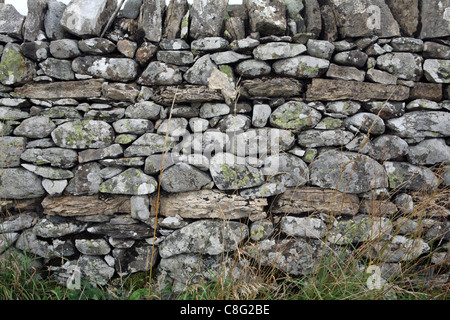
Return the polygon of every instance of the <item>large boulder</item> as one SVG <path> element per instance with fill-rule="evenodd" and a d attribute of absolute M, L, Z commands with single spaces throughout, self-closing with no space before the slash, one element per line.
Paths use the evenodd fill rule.
<path fill-rule="evenodd" d="M 324 188 L 334 189 L 343 192 L 358 194 L 367 192 L 373 189 L 379 189 L 388 187 L 388 178 L 384 167 L 370 157 L 363 155 L 351 152 L 330 151 L 322 154 L 311 164 L 310 173 L 310 180 L 311 184 Z"/>
<path fill-rule="evenodd" d="M 67 31 L 79 37 L 100 36 L 103 28 L 115 10 L 117 5 L 116 0 L 100 0 L 96 1 L 84 0 L 73 0 L 67 5 L 60 22 L 63 28 Z"/>

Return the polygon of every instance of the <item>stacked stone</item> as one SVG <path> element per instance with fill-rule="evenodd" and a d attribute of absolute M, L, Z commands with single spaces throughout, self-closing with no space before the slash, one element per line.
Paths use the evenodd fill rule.
<path fill-rule="evenodd" d="M 227 1 L 194 1 L 190 9 L 185 0 L 172 0 L 167 8 L 162 0 L 129 0 L 110 29 L 101 37 L 116 8 L 115 1 L 72 1 L 68 6 L 52 1 L 30 1 L 28 18 L 23 17 L 10 5 L 0 4 L 0 88 L 0 194 L 3 212 L 15 212 L 0 227 L 0 250 L 14 247 L 47 259 L 65 256 L 70 261 L 53 269 L 61 281 L 68 278 L 76 265 L 96 283 L 106 284 L 113 276 L 145 271 L 158 264 L 160 271 L 181 284 L 193 276 L 182 272 L 202 265 L 194 279 L 211 277 L 230 261 L 221 254 L 243 247 L 265 266 L 275 264 L 273 251 L 284 247 L 290 255 L 278 268 L 295 275 L 314 273 L 309 257 L 320 256 L 326 242 L 339 246 L 363 242 L 373 245 L 367 255 L 391 264 L 414 259 L 430 251 L 430 244 L 438 238 L 448 249 L 448 210 L 443 212 L 444 223 L 431 219 L 409 232 L 390 222 L 396 216 L 410 213 L 411 193 L 450 185 L 450 130 L 450 54 L 448 13 L 450 4 L 435 7 L 433 1 L 385 1 L 325 1 L 320 7 L 316 0 L 283 1 L 247 0 L 243 7 L 227 8 Z M 424 22 L 433 19 L 434 24 L 418 24 L 419 11 Z M 360 233 L 348 235 L 357 223 L 361 228 Z M 423 239 L 408 239 L 408 235 L 423 233 Z M 405 2 L 412 15 L 404 18 Z M 379 200 L 387 195 L 396 203 Z M 396 246 L 380 252 L 388 243 Z M 240 261 L 244 270 L 249 261 Z M 337 195 L 346 199 L 334 202 Z"/>

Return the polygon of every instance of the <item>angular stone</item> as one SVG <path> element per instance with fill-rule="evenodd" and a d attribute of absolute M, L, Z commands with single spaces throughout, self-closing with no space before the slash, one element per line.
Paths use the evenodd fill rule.
<path fill-rule="evenodd" d="M 125 3 L 121 13 L 124 18 L 132 19 L 134 20 L 138 18 L 141 6 L 143 2 L 143 0 L 127 0 Z"/>
<path fill-rule="evenodd" d="M 388 53 L 378 57 L 377 60 L 377 67 L 382 70 L 386 71 L 396 76 L 400 79 L 407 80 L 418 81 L 422 77 L 423 73 L 422 65 L 423 59 L 421 56 L 407 52 L 394 52 L 392 53 Z"/>
<path fill-rule="evenodd" d="M 311 184 L 324 188 L 332 189 L 353 194 L 364 193 L 373 189 L 386 188 L 388 184 L 388 179 L 384 167 L 374 160 L 367 156 L 351 152 L 329 151 L 319 156 L 312 164 L 310 170 L 310 178 Z"/>
<path fill-rule="evenodd" d="M 406 110 L 408 111 L 423 110 L 427 111 L 440 110 L 441 108 L 439 104 L 437 102 L 425 99 L 415 99 L 407 104 L 406 106 Z"/>
<path fill-rule="evenodd" d="M 116 133 L 122 134 L 125 133 L 129 133 L 139 135 L 141 135 L 147 132 L 151 132 L 154 130 L 154 126 L 152 122 L 148 120 L 144 119 L 120 119 L 122 120 L 115 121 L 112 125 Z"/>
<path fill-rule="evenodd" d="M 168 5 L 164 22 L 163 31 L 163 39 L 176 39 L 181 37 L 181 26 L 183 18 L 189 10 L 189 6 L 187 0 L 171 0 Z"/>
<path fill-rule="evenodd" d="M 347 144 L 353 139 L 354 135 L 350 132 L 338 129 L 334 130 L 309 130 L 302 132 L 298 136 L 298 142 L 300 146 L 305 147 L 312 148 L 328 146 L 342 146 Z"/>
<path fill-rule="evenodd" d="M 350 50 L 352 51 L 348 51 L 340 52 L 335 55 L 334 56 L 333 61 L 341 65 L 349 66 L 353 66 L 359 68 L 360 68 L 364 67 L 368 59 L 368 55 L 365 53 L 361 51 L 357 50 Z"/>
<path fill-rule="evenodd" d="M 308 85 L 308 89 L 306 95 L 307 100 L 311 101 L 315 101 L 319 100 L 326 101 L 344 100 L 348 99 L 360 101 L 371 100 L 371 99 L 378 100 L 403 101 L 409 99 L 409 88 L 397 85 L 387 85 L 372 83 L 350 81 L 319 79 L 313 79 L 311 85 Z"/>
<path fill-rule="evenodd" d="M 22 28 L 24 23 L 25 17 L 18 12 L 12 4 L 8 4 L 0 3 L 0 21 L 3 21 L 0 25 L 0 34 L 4 34 L 13 37 L 18 38 L 22 38 Z"/>
<path fill-rule="evenodd" d="M 36 71 L 34 63 L 30 60 L 22 56 L 20 46 L 17 44 L 12 43 L 8 43 L 3 50 L 3 54 L 0 61 L 0 83 L 4 85 L 17 85 L 24 84 L 32 80 L 36 75 Z"/>
<path fill-rule="evenodd" d="M 439 179 L 434 173 L 427 168 L 423 167 L 416 166 L 405 162 L 389 162 L 387 161 L 383 163 L 388 176 L 389 182 L 389 187 L 392 189 L 406 189 L 415 191 L 424 190 L 432 190 L 436 189 L 438 185 Z"/>
<path fill-rule="evenodd" d="M 449 15 L 450 1 L 446 0 L 438 1 L 438 2 L 431 0 L 425 0 L 421 2 L 421 18 L 422 28 L 420 34 L 420 38 L 423 39 L 445 37 L 450 35 L 450 20 Z"/>
<path fill-rule="evenodd" d="M 294 44 L 282 42 L 272 42 L 260 45 L 253 50 L 253 54 L 256 59 L 261 60 L 275 60 L 294 57 L 303 53 L 307 51 L 306 46 L 299 44 Z"/>
<path fill-rule="evenodd" d="M 108 124 L 106 122 L 94 120 L 85 120 L 81 121 L 67 122 L 57 127 L 51 134 L 53 140 L 57 146 L 65 148 L 74 149 L 99 148 L 103 148 L 111 145 L 114 140 L 114 129 Z"/>
<path fill-rule="evenodd" d="M 104 255 L 108 254 L 111 250 L 111 249 L 108 243 L 103 239 L 76 239 L 75 242 L 75 246 L 82 254 L 89 255 Z"/>
<path fill-rule="evenodd" d="M 215 36 L 217 37 L 211 36 L 213 37 L 206 37 L 192 41 L 191 46 L 191 50 L 196 51 L 211 52 L 220 51 L 228 49 L 229 45 L 228 41 L 221 37 Z"/>
<path fill-rule="evenodd" d="M 388 44 L 392 47 L 394 51 L 405 52 L 415 52 L 420 53 L 422 52 L 424 48 L 424 44 L 422 40 L 413 38 L 405 37 L 398 37 L 400 38 L 395 38 Z"/>
<path fill-rule="evenodd" d="M 170 105 L 174 102 L 177 103 L 194 103 L 199 102 L 201 103 L 213 101 L 224 101 L 224 97 L 218 90 L 210 89 L 206 86 L 186 85 L 185 84 L 184 88 L 180 88 L 173 86 L 169 86 L 161 88 L 157 97 L 155 97 L 155 102 L 163 104 Z"/>
<path fill-rule="evenodd" d="M 438 59 L 426 59 L 423 65 L 424 74 L 428 81 L 436 83 L 450 83 L 450 61 L 446 60 Z"/>
<path fill-rule="evenodd" d="M 384 161 L 399 158 L 408 154 L 409 150 L 409 146 L 407 142 L 399 137 L 394 135 L 383 135 L 376 138 L 371 142 L 373 148 L 370 148 L 369 155 L 373 158 L 380 161 Z"/>
<path fill-rule="evenodd" d="M 245 131 L 250 128 L 251 123 L 251 119 L 247 116 L 239 114 L 237 115 L 228 115 L 223 118 L 219 122 L 216 126 L 216 128 L 223 132 L 240 132 Z"/>
<path fill-rule="evenodd" d="M 182 81 L 182 76 L 180 71 L 178 67 L 164 63 L 155 61 L 150 63 L 141 76 L 138 80 L 138 84 L 145 85 L 171 85 L 180 84 Z"/>
<path fill-rule="evenodd" d="M 88 56 L 84 57 L 79 57 L 72 61 L 72 68 L 76 73 L 85 74 L 95 77 L 115 81 L 127 81 L 134 80 L 138 74 L 138 64 L 134 60 L 126 58 L 108 58 L 92 56 Z"/>
<path fill-rule="evenodd" d="M 157 54 L 157 58 L 158 60 L 167 64 L 172 64 L 180 66 L 188 66 L 194 63 L 194 56 L 191 51 L 171 50 L 173 51 L 158 51 Z"/>
<path fill-rule="evenodd" d="M 116 196 L 105 198 L 99 198 L 99 195 L 93 195 L 91 196 L 72 196 L 50 197 L 46 197 L 42 202 L 45 215 L 53 216 L 53 215 L 66 217 L 83 216 L 89 216 L 98 215 L 111 216 L 118 213 L 130 213 L 130 196 Z"/>
<path fill-rule="evenodd" d="M 265 127 L 270 116 L 272 111 L 270 106 L 266 104 L 257 104 L 253 106 L 252 125 L 254 127 L 261 128 Z"/>
<path fill-rule="evenodd" d="M 352 81 L 358 81 L 363 82 L 365 78 L 365 72 L 356 68 L 357 67 L 351 67 L 341 66 L 334 64 L 330 64 L 329 68 L 326 74 L 327 77 L 329 78 L 341 80 Z M 369 71 L 374 69 L 370 69 Z"/>
<path fill-rule="evenodd" d="M 385 131 L 385 125 L 383 120 L 378 116 L 372 113 L 367 113 L 363 112 L 354 115 L 344 120 L 345 127 L 352 131 L 357 132 L 370 133 L 374 135 L 382 135 Z"/>
<path fill-rule="evenodd" d="M 316 38 L 318 38 L 321 33 L 322 27 L 322 19 L 321 15 L 319 2 L 316 0 L 304 0 L 305 2 L 305 15 L 304 13 L 306 20 L 306 33 L 310 33 L 311 34 Z"/>
<path fill-rule="evenodd" d="M 36 165 L 43 165 L 48 164 L 55 167 L 60 167 L 65 169 L 72 168 L 75 164 L 78 158 L 76 151 L 70 149 L 66 149 L 54 147 L 42 149 L 40 148 L 30 148 L 25 150 L 21 155 L 21 159 L 25 161 L 30 162 Z"/>
<path fill-rule="evenodd" d="M 125 150 L 124 155 L 125 157 L 142 156 L 149 156 L 153 154 L 166 152 L 171 150 L 175 145 L 174 141 L 169 137 L 165 142 L 165 137 L 161 135 L 152 133 L 146 133 L 133 142 L 133 144 Z"/>
<path fill-rule="evenodd" d="M 324 40 L 332 42 L 335 41 L 338 37 L 338 28 L 335 14 L 331 6 L 326 4 L 324 6 L 323 3 L 320 7 L 321 14 L 322 16 L 323 38 Z"/>
<path fill-rule="evenodd" d="M 343 38 L 350 38 L 365 37 L 375 35 L 382 37 L 391 37 L 400 36 L 400 28 L 397 22 L 394 18 L 389 8 L 383 0 L 371 0 L 355 2 L 351 0 L 344 0 L 340 1 L 336 0 L 328 0 L 327 3 L 333 6 L 338 23 L 340 36 Z"/>
<path fill-rule="evenodd" d="M 444 139 L 427 139 L 414 146 L 410 146 L 407 158 L 409 163 L 416 165 L 433 165 L 441 163 L 446 163 L 450 162 L 450 147 L 446 144 Z"/>
<path fill-rule="evenodd" d="M 133 83 L 128 84 L 124 83 L 105 83 L 102 87 L 102 96 L 107 99 L 122 101 L 130 102 L 134 103 L 138 97 L 140 92 L 140 87 Z"/>
<path fill-rule="evenodd" d="M 378 83 L 389 85 L 393 85 L 397 84 L 397 80 L 398 80 L 397 76 L 391 74 L 387 72 L 372 68 L 367 71 L 367 75 L 366 76 L 368 80 L 373 82 Z"/>
<path fill-rule="evenodd" d="M 419 21 L 419 0 L 385 0 L 386 4 L 390 9 L 395 19 L 398 23 L 402 32 L 409 37 L 415 36 L 414 35 L 417 30 Z"/>
<path fill-rule="evenodd" d="M 275 62 L 272 66 L 275 73 L 279 75 L 296 77 L 301 78 L 312 78 L 319 77 L 325 73 L 328 70 L 330 63 L 328 60 L 307 56 L 299 56 L 295 57 L 281 60 Z"/>
<path fill-rule="evenodd" d="M 33 230 L 37 236 L 44 238 L 57 238 L 72 234 L 81 233 L 86 229 L 87 224 L 76 223 L 71 221 L 64 218 L 55 218 L 49 217 L 48 219 L 46 218 L 41 219 L 34 227 Z"/>
<path fill-rule="evenodd" d="M 430 83 L 415 82 L 413 88 L 411 88 L 410 99 L 426 99 L 438 102 L 442 100 L 443 98 L 443 91 L 442 84 Z"/>
<path fill-rule="evenodd" d="M 137 49 L 137 43 L 133 42 L 129 40 L 119 40 L 117 43 L 117 50 L 123 55 L 127 58 L 134 58 L 135 53 Z"/>
<path fill-rule="evenodd" d="M 244 39 L 242 39 L 236 40 L 231 43 L 231 49 L 234 51 L 242 53 L 248 54 L 252 53 L 253 49 L 257 47 L 260 43 L 258 40 L 248 37 Z"/>
<path fill-rule="evenodd" d="M 41 184 L 41 180 L 38 176 L 31 172 L 25 169 L 21 168 L 5 168 L 0 171 L 0 197 L 3 199 L 25 199 L 38 198 L 44 196 L 45 192 Z"/>
<path fill-rule="evenodd" d="M 194 0 L 190 12 L 191 22 L 189 30 L 189 36 L 194 39 L 198 39 L 208 37 L 216 37 L 221 35 L 221 33 L 227 11 L 228 0 L 205 0 L 207 1 Z"/>
<path fill-rule="evenodd" d="M 281 231 L 290 236 L 306 238 L 311 238 L 320 239 L 324 237 L 326 233 L 327 229 L 326 224 L 322 220 L 318 218 L 308 217 L 304 218 L 298 217 L 292 217 L 288 216 L 282 218 L 280 226 L 281 227 Z"/>
<path fill-rule="evenodd" d="M 244 3 L 248 11 L 250 26 L 252 32 L 258 32 L 263 35 L 284 35 L 287 27 L 286 14 L 286 6 L 284 1 L 280 0 L 271 1 L 267 0 L 246 0 Z"/>
<path fill-rule="evenodd" d="M 430 246 L 423 240 L 419 238 L 411 239 L 405 237 L 400 235 L 395 235 L 392 239 L 386 240 L 381 240 L 377 242 L 370 244 L 367 251 L 364 256 L 370 259 L 376 257 L 382 261 L 387 262 L 396 262 L 413 260 L 426 253 L 430 251 Z"/>
<path fill-rule="evenodd" d="M 48 42 L 40 41 L 34 41 L 32 42 L 26 42 L 21 45 L 21 51 L 24 56 L 34 61 L 42 61 L 48 58 L 49 46 Z"/>
<path fill-rule="evenodd" d="M 298 187 L 306 184 L 309 178 L 309 170 L 306 164 L 298 157 L 289 153 L 283 153 L 283 154 L 267 156 L 264 160 L 264 165 L 261 172 L 267 177 L 267 183 L 278 183 L 285 187 Z"/>
<path fill-rule="evenodd" d="M 101 38 L 92 38 L 88 39 L 85 39 L 78 42 L 78 46 L 81 51 L 81 52 L 92 55 L 104 55 L 112 53 L 116 49 L 116 45 L 112 42 L 109 40 Z"/>
<path fill-rule="evenodd" d="M 153 42 L 160 42 L 162 34 L 162 29 L 163 17 L 165 9 L 165 0 L 143 0 L 141 8 L 141 15 L 139 18 L 139 28 L 143 30 L 145 34 L 145 38 Z"/>
<path fill-rule="evenodd" d="M 402 138 L 407 138 L 422 139 L 420 141 L 427 137 L 431 137 L 435 138 L 440 137 L 445 137 L 450 135 L 450 128 L 446 125 L 450 119 L 450 115 L 448 112 L 438 111 L 413 111 L 415 112 L 410 112 L 399 118 L 391 119 L 386 121 L 387 128 L 393 131 L 393 133 Z"/>
<path fill-rule="evenodd" d="M 301 94 L 302 88 L 302 83 L 296 79 L 288 78 L 271 78 L 269 79 L 260 79 L 244 80 L 241 84 L 246 93 L 253 97 L 262 97 L 273 98 L 286 97 L 297 96 Z"/>
<path fill-rule="evenodd" d="M 147 272 L 152 269 L 156 265 L 158 256 L 158 248 L 156 248 L 152 245 L 137 245 L 129 249 L 114 249 L 113 254 L 115 261 L 115 266 L 117 273 L 121 276 L 134 273 L 141 272 Z"/>
<path fill-rule="evenodd" d="M 450 59 L 450 46 L 446 45 L 440 43 L 428 41 L 424 43 L 423 54 L 424 58 L 445 59 Z"/>
<path fill-rule="evenodd" d="M 26 112 L 19 110 L 15 108 L 7 107 L 0 107 L 0 120 L 8 121 L 12 121 L 29 118 L 30 114 Z M 8 129 L 12 131 L 12 128 Z"/>
<path fill-rule="evenodd" d="M 42 181 L 42 185 L 46 192 L 51 196 L 61 196 L 68 184 L 68 180 L 59 180 L 43 179 Z"/>
<path fill-rule="evenodd" d="M 215 63 L 219 65 L 226 64 L 232 64 L 238 62 L 242 60 L 246 60 L 251 58 L 251 56 L 238 53 L 234 51 L 226 51 L 224 52 L 218 52 L 213 54 L 212 53 L 210 57 L 213 61 Z"/>
<path fill-rule="evenodd" d="M 42 100 L 50 99 L 73 98 L 77 99 L 101 97 L 101 86 L 104 81 L 103 79 L 98 79 L 96 80 L 70 81 L 65 82 L 30 84 L 15 89 L 16 92 L 28 98 L 35 99 L 44 99 Z"/>
<path fill-rule="evenodd" d="M 158 128 L 157 133 L 163 136 L 168 135 L 173 137 L 177 137 L 182 136 L 187 133 L 188 120 L 184 118 L 171 118 L 170 123 L 167 119 L 162 122 Z"/>
<path fill-rule="evenodd" d="M 50 52 L 55 58 L 62 59 L 69 59 L 74 58 L 80 55 L 81 54 L 78 47 L 78 43 L 76 40 L 68 39 L 59 39 L 61 40 L 56 40 L 51 42 L 50 45 L 49 50 L 50 48 Z"/>
<path fill-rule="evenodd" d="M 210 159 L 210 172 L 217 187 L 221 190 L 233 190 L 258 186 L 264 183 L 264 179 L 261 170 L 252 167 L 246 164 L 245 158 L 237 157 L 229 153 L 219 153 Z"/>
<path fill-rule="evenodd" d="M 277 128 L 289 130 L 292 130 L 296 132 L 303 130 L 312 128 L 320 121 L 322 117 L 321 113 L 301 102 L 293 102 L 288 102 L 282 105 L 272 112 L 269 120 L 271 125 Z"/>
<path fill-rule="evenodd" d="M 117 4 L 114 0 L 102 0 L 94 2 L 86 0 L 74 0 L 67 5 L 60 22 L 62 27 L 67 31 L 79 37 L 96 36 L 100 36 L 101 33 L 104 26 L 116 8 Z"/>
<path fill-rule="evenodd" d="M 150 218 L 149 203 L 149 197 L 145 195 L 146 196 L 133 196 L 130 198 L 131 210 L 131 216 L 132 218 L 140 220 L 144 222 L 148 220 Z"/>
<path fill-rule="evenodd" d="M 79 163 L 83 163 L 92 161 L 99 160 L 106 158 L 114 158 L 119 157 L 123 154 L 123 150 L 121 146 L 118 144 L 114 144 L 112 145 L 104 148 L 98 149 L 90 149 L 82 151 L 78 154 L 78 161 Z"/>
<path fill-rule="evenodd" d="M 20 167 L 20 158 L 22 154 L 25 150 L 26 140 L 25 138 L 9 136 L 0 136 L 0 144 L 1 148 L 0 159 L 0 168 L 5 168 Z"/>
<path fill-rule="evenodd" d="M 94 285 L 104 286 L 110 281 L 114 274 L 114 268 L 109 266 L 101 257 L 95 256 L 82 255 L 76 262 L 76 266 L 79 266 L 81 274 L 91 283 Z"/>
<path fill-rule="evenodd" d="M 44 17 L 47 10 L 47 6 L 48 0 L 27 0 L 28 13 L 23 26 L 23 37 L 25 41 L 36 41 L 40 31 L 44 31 Z"/>
<path fill-rule="evenodd" d="M 70 61 L 51 58 L 47 58 L 43 63 L 38 64 L 47 76 L 60 80 L 75 80 L 75 75 L 72 69 L 72 64 Z"/>
<path fill-rule="evenodd" d="M 355 114 L 360 110 L 361 106 L 361 104 L 357 102 L 353 101 L 339 101 L 335 102 L 331 102 L 326 104 L 325 109 L 325 114 L 330 116 L 334 118 L 346 118 Z"/>
<path fill-rule="evenodd" d="M 159 246 L 161 258 L 166 258 L 185 253 L 199 253 L 211 255 L 218 255 L 227 252 L 236 250 L 241 242 L 249 236 L 249 231 L 247 226 L 238 222 L 228 221 L 201 220 L 190 224 L 183 228 L 177 230 L 168 236 Z"/>
<path fill-rule="evenodd" d="M 43 178 L 59 180 L 65 179 L 69 179 L 73 177 L 73 173 L 71 171 L 63 169 L 49 167 L 30 165 L 32 164 L 22 164 L 22 167 L 34 173 L 39 176 L 43 177 Z"/>
<path fill-rule="evenodd" d="M 212 181 L 210 175 L 188 164 L 184 163 L 178 163 L 163 171 L 161 178 L 161 186 L 165 191 L 172 192 L 186 192 L 190 191 L 199 190 L 206 185 Z"/>
<path fill-rule="evenodd" d="M 161 110 L 162 110 L 162 106 L 150 101 L 143 101 L 132 105 L 131 105 L 126 109 L 125 114 L 128 118 L 133 119 L 143 119 L 156 120 L 159 118 Z"/>
<path fill-rule="evenodd" d="M 45 31 L 47 38 L 57 40 L 62 39 L 67 37 L 66 32 L 62 26 L 61 27 L 60 21 L 66 8 L 66 4 L 59 1 L 51 0 L 47 3 L 48 7 L 47 11 L 45 15 L 44 22 Z"/>
<path fill-rule="evenodd" d="M 198 59 L 192 67 L 185 72 L 184 78 L 188 83 L 193 84 L 204 85 L 208 85 L 208 79 L 212 73 L 213 69 L 217 69 L 216 65 L 212 61 L 209 54 L 207 54 Z"/>
<path fill-rule="evenodd" d="M 0 227 L 1 233 L 9 233 L 18 232 L 32 227 L 37 221 L 38 217 L 35 213 L 29 212 L 25 212 L 18 214 L 9 216 L 2 219 L 2 223 L 0 223 Z"/>
<path fill-rule="evenodd" d="M 16 243 L 16 248 L 23 250 L 44 258 L 51 259 L 56 257 L 61 258 L 65 256 L 70 256 L 75 253 L 73 244 L 69 240 L 65 240 L 54 239 L 51 243 L 38 239 L 33 229 L 28 229 L 22 233 Z"/>
<path fill-rule="evenodd" d="M 150 194 L 156 191 L 157 182 L 154 178 L 143 173 L 140 169 L 131 168 L 126 170 L 120 174 L 108 180 L 101 184 L 100 188 L 100 192 L 105 193 L 117 194 L 134 195 L 141 195 Z"/>
<path fill-rule="evenodd" d="M 136 60 L 142 66 L 147 64 L 154 55 L 157 50 L 157 46 L 156 46 L 149 42 L 144 42 L 137 50 L 135 56 Z"/>

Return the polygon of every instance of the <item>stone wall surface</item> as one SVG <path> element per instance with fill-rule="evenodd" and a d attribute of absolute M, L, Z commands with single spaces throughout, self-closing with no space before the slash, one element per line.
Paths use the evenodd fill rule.
<path fill-rule="evenodd" d="M 188 1 L 128 0 L 116 17 L 117 2 L 113 0 L 92 1 L 72 0 L 67 6 L 55 0 L 29 1 L 28 17 L 21 16 L 12 5 L 0 3 L 0 198 L 1 202 L 0 255 L 23 249 L 51 263 L 52 276 L 64 283 L 76 266 L 91 282 L 102 285 L 116 277 L 155 268 L 180 289 L 189 279 L 212 278 L 234 262 L 224 254 L 243 250 L 262 266 L 273 266 L 294 276 L 315 273 L 316 259 L 336 246 L 366 243 L 372 248 L 364 256 L 388 264 L 400 264 L 431 253 L 435 262 L 448 266 L 449 212 L 448 201 L 435 210 L 426 210 L 424 225 L 413 219 L 420 193 L 449 190 L 450 176 L 450 0 L 394 0 L 245 0 L 242 6 L 228 6 L 225 0 Z M 242 277 L 239 269 L 229 267 L 231 277 Z M 55 265 L 54 259 L 64 257 L 66 263 Z M 448 280 L 449 273 L 438 275 Z"/>

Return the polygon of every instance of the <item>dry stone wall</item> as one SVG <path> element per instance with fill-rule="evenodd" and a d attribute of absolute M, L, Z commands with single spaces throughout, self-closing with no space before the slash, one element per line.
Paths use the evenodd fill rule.
<path fill-rule="evenodd" d="M 385 0 L 245 0 L 242 6 L 228 6 L 226 0 L 187 1 L 127 0 L 119 15 L 116 0 L 87 1 L 72 0 L 67 6 L 55 0 L 29 1 L 29 16 L 23 17 L 12 5 L 0 4 L 0 192 L 2 221 L 0 225 L 0 254 L 25 251 L 49 262 L 52 275 L 64 284 L 77 269 L 93 283 L 104 285 L 115 277 L 155 268 L 178 288 L 189 280 L 212 279 L 225 268 L 233 278 L 243 277 L 246 266 L 252 261 L 295 275 L 313 274 L 322 251 L 364 243 L 371 248 L 364 255 L 392 267 L 430 254 L 434 264 L 448 268 L 449 213 L 448 200 L 419 212 L 417 196 L 427 191 L 444 193 L 450 182 L 450 0 Z M 247 252 L 236 266 L 230 255 L 238 250 Z M 448 272 L 438 275 L 448 280 Z"/>

